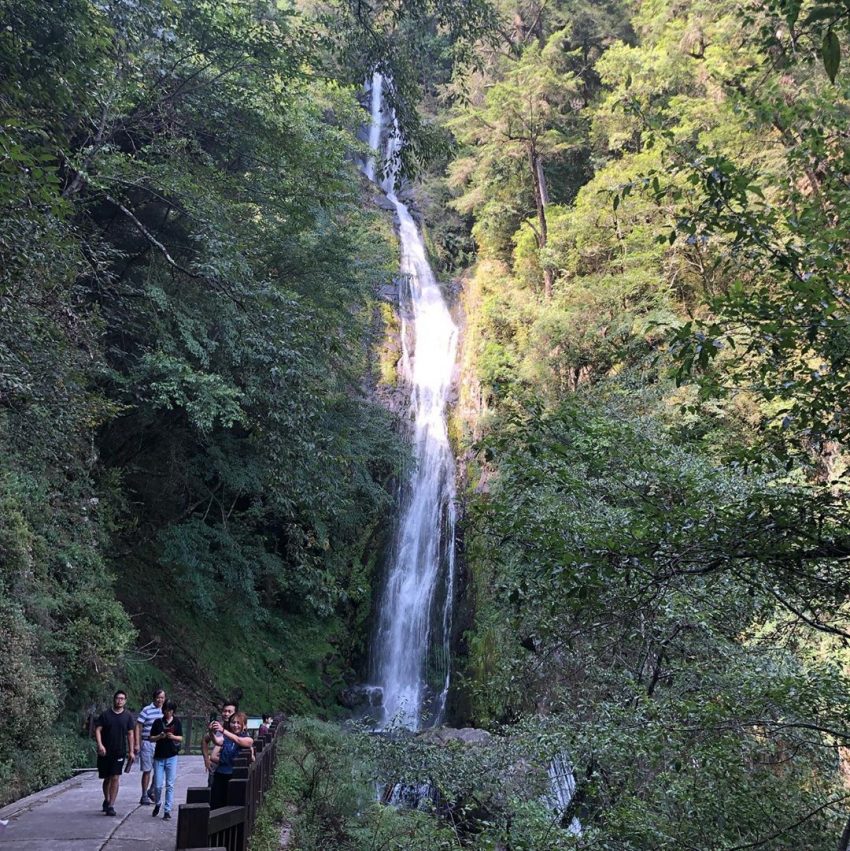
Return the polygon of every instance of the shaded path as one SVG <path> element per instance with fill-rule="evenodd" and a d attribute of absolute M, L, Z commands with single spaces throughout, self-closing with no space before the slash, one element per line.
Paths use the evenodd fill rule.
<path fill-rule="evenodd" d="M 179 804 L 185 802 L 187 787 L 206 785 L 206 777 L 201 756 L 180 756 L 178 760 L 178 768 L 172 819 L 152 818 L 152 806 L 139 806 L 140 776 L 137 768 L 123 777 L 116 805 L 117 817 L 106 817 L 101 811 L 101 782 L 94 771 L 85 773 L 16 802 L 0 810 L 0 819 L 9 819 L 8 825 L 0 828 L 0 846 L 5 851 L 174 851 L 176 840 L 177 810 Z"/>

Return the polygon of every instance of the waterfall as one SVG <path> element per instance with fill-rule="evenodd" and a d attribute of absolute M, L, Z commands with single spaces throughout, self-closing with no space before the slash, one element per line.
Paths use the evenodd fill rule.
<path fill-rule="evenodd" d="M 371 118 L 368 139 L 370 150 L 374 152 L 365 165 L 364 172 L 367 178 L 371 181 L 375 180 L 376 155 L 380 142 L 381 128 L 382 76 L 376 70 L 373 74 L 371 83 L 370 102 L 370 108 Z"/>
<path fill-rule="evenodd" d="M 457 331 L 427 258 L 424 241 L 408 209 L 396 196 L 397 161 L 401 140 L 394 114 L 385 123 L 382 118 L 384 78 L 377 71 L 372 77 L 370 143 L 373 153 L 363 170 L 374 181 L 381 135 L 386 135 L 382 186 L 398 217 L 401 260 L 402 342 L 401 373 L 410 389 L 409 406 L 413 422 L 414 468 L 402 491 L 397 529 L 380 601 L 372 658 L 374 683 L 383 693 L 381 728 L 396 726 L 414 730 L 443 720 L 450 678 L 449 649 L 454 578 L 455 468 L 447 431 L 446 408 L 455 362 Z"/>
<path fill-rule="evenodd" d="M 575 793 L 576 783 L 570 762 L 564 755 L 556 755 L 550 762 L 548 767 L 549 791 L 543 801 L 557 816 L 562 817 L 566 813 Z M 578 818 L 572 817 L 567 827 L 570 833 L 578 836 L 583 832 Z"/>

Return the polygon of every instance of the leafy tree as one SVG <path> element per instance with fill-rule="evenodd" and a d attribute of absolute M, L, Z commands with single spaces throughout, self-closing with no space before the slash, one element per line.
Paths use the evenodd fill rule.
<path fill-rule="evenodd" d="M 633 403 L 613 393 L 606 401 L 585 397 L 545 412 L 531 401 L 506 413 L 481 448 L 498 472 L 475 503 L 469 542 L 475 568 L 476 624 L 471 636 L 468 668 L 476 720 L 518 722 L 526 713 L 529 736 L 553 736 L 547 746 L 570 754 L 579 786 L 573 805 L 586 830 L 576 847 L 599 842 L 634 848 L 684 847 L 696 831 L 710 830 L 720 848 L 760 842 L 832 848 L 840 823 L 832 810 L 845 796 L 834 772 L 838 743 L 844 740 L 847 684 L 837 667 L 794 653 L 800 629 L 846 631 L 841 612 L 849 577 L 842 571 L 845 503 L 809 489 L 712 465 L 647 419 L 633 415 Z M 806 505 L 820 504 L 825 515 L 806 515 Z M 813 535 L 830 541 L 818 554 Z"/>
<path fill-rule="evenodd" d="M 240 684 L 263 683 L 246 700 L 268 699 L 269 671 L 289 645 L 298 645 L 306 658 L 276 679 L 276 699 L 291 706 L 327 701 L 363 650 L 373 560 L 380 549 L 390 483 L 405 453 L 388 413 L 368 399 L 371 351 L 381 332 L 373 292 L 390 277 L 395 252 L 385 222 L 362 208 L 353 156 L 362 115 L 354 90 L 316 73 L 316 29 L 286 10 L 225 0 L 199 0 L 187 4 L 69 2 L 46 18 L 44 3 L 22 3 L 8 9 L 0 35 L 2 260 L 0 308 L 0 460 L 2 586 L 20 602 L 3 614 L 3 628 L 21 650 L 21 665 L 3 685 L 4 698 L 24 717 L 39 702 L 60 726 L 33 750 L 30 772 L 21 769 L 13 755 L 23 747 L 17 730 L 0 748 L 5 794 L 13 796 L 60 775 L 72 758 L 61 737 L 118 677 L 126 678 L 132 691 L 147 691 L 147 678 L 174 675 L 178 691 L 205 691 L 207 701 Z M 202 639 L 211 623 L 250 636 L 231 658 L 205 660 Z M 156 645 L 163 640 L 183 649 L 181 671 L 157 671 Z M 155 660 L 146 666 L 134 650 L 136 630 Z M 301 671 L 322 668 L 314 686 L 300 681 Z M 266 633 L 281 639 L 275 655 L 264 650 Z M 122 604 L 146 613 L 131 624 Z"/>
<path fill-rule="evenodd" d="M 559 67 L 566 33 L 554 34 L 542 49 L 536 44 L 529 46 L 518 60 L 510 62 L 499 81 L 482 93 L 480 104 L 462 110 L 452 125 L 460 141 L 474 150 L 468 157 L 455 163 L 453 169 L 460 184 L 469 183 L 470 189 L 454 203 L 458 208 L 473 210 L 487 202 L 482 199 L 495 189 L 500 174 L 523 173 L 523 183 L 529 186 L 537 224 L 530 223 L 540 252 L 545 251 L 548 240 L 547 208 L 549 197 L 544 171 L 545 160 L 571 147 L 577 122 L 572 111 L 578 88 L 576 78 Z M 544 295 L 551 298 L 554 271 L 543 263 Z M 520 209 L 518 213 L 524 219 L 526 210 Z"/>

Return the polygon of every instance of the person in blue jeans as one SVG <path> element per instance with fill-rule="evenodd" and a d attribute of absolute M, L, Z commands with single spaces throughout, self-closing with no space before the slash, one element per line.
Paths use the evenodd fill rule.
<path fill-rule="evenodd" d="M 153 722 L 149 738 L 155 745 L 153 764 L 154 772 L 155 804 L 152 815 L 157 816 L 163 803 L 163 789 L 164 799 L 163 819 L 170 819 L 173 805 L 174 791 L 177 769 L 177 758 L 183 738 L 181 721 L 175 717 L 176 703 L 167 699 L 162 708 L 163 716 Z"/>
<path fill-rule="evenodd" d="M 213 776 L 210 798 L 210 808 L 215 809 L 225 806 L 227 801 L 227 787 L 234 770 L 236 758 L 241 748 L 250 748 L 253 742 L 252 738 L 246 733 L 247 717 L 244 712 L 236 712 L 229 719 L 226 727 L 217 722 L 211 725 L 215 744 L 218 751 L 218 763 Z"/>

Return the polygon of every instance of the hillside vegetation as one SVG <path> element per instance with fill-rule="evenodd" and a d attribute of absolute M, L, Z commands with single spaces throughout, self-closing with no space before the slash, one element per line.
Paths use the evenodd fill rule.
<path fill-rule="evenodd" d="M 0 101 L 4 115 L 0 161 L 0 313 L 0 624 L 10 658 L 2 676 L 4 704 L 12 722 L 0 745 L 2 800 L 54 779 L 91 749 L 72 732 L 115 686 L 130 688 L 132 705 L 140 705 L 151 687 L 162 682 L 187 709 L 208 712 L 213 702 L 241 690 L 245 708 L 311 711 L 329 707 L 363 648 L 372 569 L 392 502 L 388 487 L 406 454 L 390 414 L 368 398 L 373 350 L 382 340 L 374 292 L 392 276 L 395 249 L 390 224 L 364 199 L 355 161 L 361 117 L 356 88 L 316 72 L 324 50 L 317 30 L 275 5 L 234 2 L 148 3 L 38 2 L 4 3 L 0 33 Z"/>
<path fill-rule="evenodd" d="M 2 800 L 53 781 L 91 750 L 76 732 L 86 712 L 121 684 L 136 703 L 158 682 L 194 709 L 238 690 L 246 707 L 335 718 L 339 692 L 364 673 L 374 592 L 392 519 L 394 484 L 408 460 L 399 417 L 378 401 L 396 379 L 393 306 L 379 299 L 398 267 L 392 226 L 358 173 L 361 81 L 376 64 L 396 81 L 390 95 L 407 142 L 400 156 L 438 273 L 458 282 L 464 336 L 451 431 L 464 472 L 453 721 L 487 730 L 472 747 L 427 737 L 378 739 L 304 717 L 287 738 L 266 840 L 276 842 L 273 818 L 291 814 L 295 847 L 306 849 L 771 849 L 847 849 L 850 547 L 847 494 L 850 164 L 845 5 L 784 0 L 576 0 L 278 3 L 219 0 L 114 2 L 1 3 L 0 50 L 0 632 L 10 650 L 0 689 L 10 719 L 0 743 Z M 556 756 L 572 767 L 576 786 L 567 810 L 553 810 L 545 767 Z M 375 788 L 430 785 L 429 804 L 413 811 L 377 805 Z"/>
<path fill-rule="evenodd" d="M 468 309 L 461 415 L 470 446 L 467 551 L 474 616 L 466 637 L 464 681 L 470 723 L 550 737 L 550 753 L 569 753 L 578 787 L 563 823 L 578 815 L 585 830 L 578 839 L 526 807 L 502 803 L 487 815 L 494 839 L 511 848 L 835 848 L 848 816 L 840 750 L 847 734 L 848 538 L 845 462 L 847 395 L 847 86 L 830 62 L 839 9 L 729 3 L 506 4 L 504 41 L 483 53 L 480 72 L 444 88 L 444 121 L 459 142 L 445 177 L 455 211 L 471 220 L 479 258 L 464 294 Z"/>

